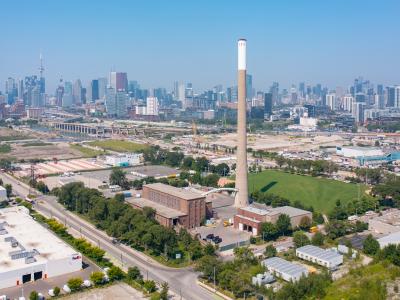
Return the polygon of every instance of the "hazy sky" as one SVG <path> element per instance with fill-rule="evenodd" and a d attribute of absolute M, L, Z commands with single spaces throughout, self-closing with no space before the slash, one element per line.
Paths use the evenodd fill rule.
<path fill-rule="evenodd" d="M 4 90 L 4 82 L 8 76 L 17 78 L 38 73 L 39 53 L 43 51 L 48 93 L 52 94 L 60 76 L 67 80 L 81 79 L 85 86 L 90 79 L 108 76 L 109 69 L 128 72 L 128 80 L 138 80 L 141 85 L 148 88 L 161 86 L 172 89 L 174 79 L 192 83 L 196 91 L 220 84 L 225 86 L 236 84 L 236 40 L 241 37 L 248 39 L 248 72 L 252 74 L 255 88 L 265 89 L 275 80 L 284 86 L 301 81 L 313 84 L 319 82 L 332 88 L 338 85 L 347 87 L 359 74 L 375 83 L 400 84 L 400 0 L 378 0 L 282 0 L 266 1 L 202 0 L 118 1 L 72 0 L 2 1 L 0 8 L 1 31 L 0 56 L 0 90 Z"/>

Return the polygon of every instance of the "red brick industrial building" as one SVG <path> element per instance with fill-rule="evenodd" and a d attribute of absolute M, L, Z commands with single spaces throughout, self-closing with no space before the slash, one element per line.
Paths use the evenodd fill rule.
<path fill-rule="evenodd" d="M 234 217 L 234 228 L 241 230 L 250 232 L 254 235 L 259 235 L 261 231 L 261 227 L 262 223 L 269 222 L 275 224 L 278 219 L 280 215 L 285 214 L 289 216 L 293 228 L 297 227 L 300 223 L 300 222 L 304 217 L 309 218 L 310 222 L 312 219 L 312 213 L 308 211 L 296 208 L 290 206 L 276 207 L 277 208 L 268 207 L 265 205 L 253 203 L 252 205 L 243 208 L 239 208 L 237 213 Z"/>
<path fill-rule="evenodd" d="M 143 209 L 143 207 L 152 207 L 156 212 L 155 219 L 162 225 L 168 227 L 181 226 L 185 228 L 193 228 L 201 225 L 201 223 L 205 221 L 206 216 L 211 213 L 211 203 L 206 204 L 206 198 L 200 192 L 196 192 L 186 189 L 178 188 L 160 183 L 156 183 L 143 186 L 142 198 L 132 198 L 125 200 L 130 204 L 136 208 Z"/>

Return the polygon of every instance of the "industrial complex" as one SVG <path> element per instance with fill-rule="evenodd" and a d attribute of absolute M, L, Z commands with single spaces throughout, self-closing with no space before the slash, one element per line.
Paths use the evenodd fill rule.
<path fill-rule="evenodd" d="M 29 210 L 21 205 L 15 207 L 5 208 L 0 210 L 0 289 L 10 287 L 21 285 L 27 282 L 51 278 L 57 276 L 74 272 L 82 269 L 82 255 L 73 249 L 35 221 L 29 214 Z"/>

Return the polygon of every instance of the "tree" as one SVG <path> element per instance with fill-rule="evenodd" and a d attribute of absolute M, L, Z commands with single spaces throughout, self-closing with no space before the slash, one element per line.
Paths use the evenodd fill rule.
<path fill-rule="evenodd" d="M 0 159 L 0 169 L 8 170 L 11 169 L 11 161 L 9 159 L 5 159 L 4 158 Z"/>
<path fill-rule="evenodd" d="M 196 270 L 197 271 L 202 273 L 202 277 L 207 279 L 210 280 L 214 275 L 214 269 L 216 274 L 218 274 L 221 269 L 222 265 L 222 263 L 214 256 L 204 256 L 198 260 L 195 268 Z"/>
<path fill-rule="evenodd" d="M 168 300 L 168 293 L 169 287 L 167 282 L 163 282 L 161 285 L 160 298 L 162 300 Z"/>
<path fill-rule="evenodd" d="M 39 296 L 38 292 L 36 291 L 32 291 L 29 296 L 29 299 L 32 300 L 38 300 L 40 299 Z"/>
<path fill-rule="evenodd" d="M 83 282 L 82 278 L 76 277 L 74 278 L 70 278 L 67 283 L 68 287 L 72 290 L 70 291 L 77 291 L 81 289 Z"/>
<path fill-rule="evenodd" d="M 363 243 L 363 251 L 367 254 L 371 255 L 375 255 L 378 251 L 380 248 L 379 242 L 370 234 L 369 234 Z"/>
<path fill-rule="evenodd" d="M 7 197 L 10 197 L 12 194 L 12 185 L 10 184 L 6 184 L 5 186 Z"/>
<path fill-rule="evenodd" d="M 103 272 L 97 271 L 93 272 L 92 272 L 90 276 L 90 280 L 92 281 L 94 285 L 100 285 L 104 283 L 104 276 Z"/>
<path fill-rule="evenodd" d="M 156 291 L 157 289 L 155 282 L 152 280 L 145 280 L 143 286 L 148 293 L 152 293 Z"/>
<path fill-rule="evenodd" d="M 267 245 L 264 251 L 264 255 L 267 259 L 268 258 L 276 256 L 277 252 L 276 248 L 271 244 Z"/>
<path fill-rule="evenodd" d="M 295 231 L 293 235 L 293 241 L 296 247 L 297 248 L 310 244 L 310 240 L 307 236 L 303 231 Z"/>
<path fill-rule="evenodd" d="M 144 206 L 142 211 L 143 211 L 144 216 L 149 219 L 154 219 L 156 213 L 155 209 L 150 207 Z"/>
<path fill-rule="evenodd" d="M 221 177 L 217 174 L 210 174 L 203 178 L 203 183 L 202 185 L 210 187 L 216 187 L 218 186 L 218 182 L 220 178 Z"/>
<path fill-rule="evenodd" d="M 46 184 L 42 181 L 39 181 L 38 183 L 37 181 L 36 188 L 38 190 L 44 194 L 45 194 L 49 193 L 49 189 Z"/>
<path fill-rule="evenodd" d="M 53 288 L 53 292 L 55 297 L 57 297 L 60 293 L 61 291 L 59 287 L 57 286 Z"/>
<path fill-rule="evenodd" d="M 211 243 L 207 243 L 205 247 L 204 246 L 203 251 L 204 255 L 211 255 L 211 256 L 215 255 L 215 248 Z"/>
<path fill-rule="evenodd" d="M 121 168 L 117 167 L 118 168 L 113 168 L 112 172 L 111 172 L 109 180 L 111 185 L 117 185 L 124 189 L 128 189 L 129 188 L 129 184 L 126 178 L 126 173 Z"/>
<path fill-rule="evenodd" d="M 323 245 L 324 241 L 324 235 L 322 233 L 318 232 L 316 232 L 312 238 L 311 241 L 312 244 L 316 246 L 320 246 Z"/>
<path fill-rule="evenodd" d="M 261 224 L 261 229 L 262 235 L 264 240 L 274 240 L 277 236 L 278 231 L 275 225 L 269 222 L 266 222 Z"/>
<path fill-rule="evenodd" d="M 138 267 L 134 266 L 135 267 L 129 267 L 128 269 L 127 278 L 130 280 L 138 281 L 142 281 L 143 277 Z"/>
<path fill-rule="evenodd" d="M 280 214 L 276 223 L 276 227 L 279 234 L 284 235 L 288 233 L 291 229 L 291 223 L 290 218 L 289 216 L 285 214 Z"/>
<path fill-rule="evenodd" d="M 115 266 L 111 266 L 107 273 L 108 277 L 109 275 L 110 280 L 120 280 L 124 277 L 124 273 L 123 272 L 119 267 Z"/>

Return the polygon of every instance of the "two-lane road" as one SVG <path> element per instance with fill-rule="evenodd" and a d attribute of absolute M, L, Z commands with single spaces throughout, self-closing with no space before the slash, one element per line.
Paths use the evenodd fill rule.
<path fill-rule="evenodd" d="M 121 261 L 121 259 L 124 266 L 136 266 L 140 268 L 145 278 L 147 277 L 161 283 L 168 282 L 170 289 L 187 300 L 202 300 L 213 299 L 213 294 L 198 286 L 196 282 L 197 280 L 197 274 L 190 268 L 183 268 L 179 269 L 167 267 L 160 264 L 142 253 L 124 245 L 116 245 L 111 242 L 112 238 L 102 231 L 97 229 L 91 224 L 83 220 L 76 215 L 68 211 L 56 201 L 56 197 L 52 196 L 44 196 L 42 195 L 37 198 L 35 209 L 47 216 L 53 216 L 64 222 L 70 227 L 82 234 L 82 236 L 96 243 L 111 256 L 115 259 Z M 29 187 L 6 174 L 0 174 L 3 182 L 12 184 L 14 192 L 22 197 L 26 197 L 29 192 Z"/>

